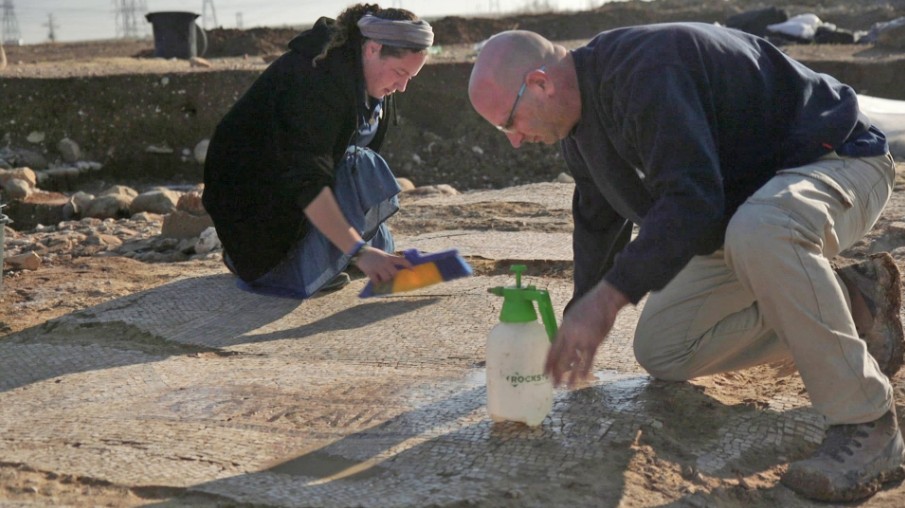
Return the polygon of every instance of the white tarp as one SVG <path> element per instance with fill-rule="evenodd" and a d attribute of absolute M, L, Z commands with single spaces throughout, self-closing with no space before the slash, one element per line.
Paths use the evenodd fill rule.
<path fill-rule="evenodd" d="M 800 39 L 807 40 L 813 40 L 819 27 L 825 27 L 830 30 L 835 30 L 836 26 L 830 23 L 826 23 L 821 20 L 814 14 L 808 13 L 795 16 L 781 23 L 773 24 L 767 26 L 767 31 L 786 35 Z"/>
<path fill-rule="evenodd" d="M 886 133 L 893 156 L 899 161 L 905 162 L 905 101 L 895 100 L 862 95 L 858 95 L 860 110 L 870 118 L 873 123 Z"/>

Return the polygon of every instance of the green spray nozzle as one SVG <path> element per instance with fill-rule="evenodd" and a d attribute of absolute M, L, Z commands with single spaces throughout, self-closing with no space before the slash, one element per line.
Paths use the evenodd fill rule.
<path fill-rule="evenodd" d="M 521 287 L 521 274 L 528 268 L 524 265 L 512 265 L 510 270 L 516 274 L 516 286 L 497 287 L 489 288 L 488 292 L 504 298 L 504 302 L 500 314 L 500 322 L 515 323 L 535 322 L 537 318 L 533 302 L 537 302 L 537 307 L 550 342 L 554 341 L 557 331 L 557 324 L 548 290 L 538 289 L 532 285 Z"/>

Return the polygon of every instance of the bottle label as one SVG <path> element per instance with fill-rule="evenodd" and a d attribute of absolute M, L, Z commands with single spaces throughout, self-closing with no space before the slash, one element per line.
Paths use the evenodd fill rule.
<path fill-rule="evenodd" d="M 536 384 L 548 381 L 549 377 L 545 374 L 535 374 L 523 375 L 517 372 L 513 373 L 513 374 L 505 376 L 506 381 L 510 383 L 514 388 L 522 384 Z"/>

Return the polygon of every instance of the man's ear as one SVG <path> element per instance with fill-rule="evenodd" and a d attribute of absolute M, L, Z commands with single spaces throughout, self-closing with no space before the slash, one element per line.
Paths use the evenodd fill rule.
<path fill-rule="evenodd" d="M 528 85 L 536 85 L 548 96 L 553 94 L 554 90 L 554 84 L 549 73 L 544 70 L 536 69 L 530 72 L 529 72 L 526 78 Z"/>

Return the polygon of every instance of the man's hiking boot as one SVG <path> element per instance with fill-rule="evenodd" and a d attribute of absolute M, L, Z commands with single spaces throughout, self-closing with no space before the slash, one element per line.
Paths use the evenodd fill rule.
<path fill-rule="evenodd" d="M 845 502 L 865 498 L 877 492 L 883 484 L 905 478 L 902 462 L 905 457 L 905 444 L 898 426 L 895 410 L 891 409 L 880 418 L 872 422 L 861 424 L 832 425 L 828 430 L 823 442 L 816 452 L 808 459 L 792 463 L 781 479 L 782 484 L 803 496 L 820 501 Z"/>
<path fill-rule="evenodd" d="M 860 337 L 866 341 L 868 351 L 877 362 L 882 372 L 891 378 L 898 372 L 905 358 L 905 336 L 899 315 L 901 304 L 901 279 L 899 271 L 892 257 L 887 252 L 870 255 L 867 260 L 835 269 L 848 289 L 852 305 L 852 314 Z"/>

